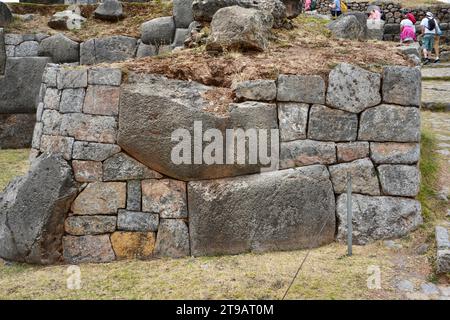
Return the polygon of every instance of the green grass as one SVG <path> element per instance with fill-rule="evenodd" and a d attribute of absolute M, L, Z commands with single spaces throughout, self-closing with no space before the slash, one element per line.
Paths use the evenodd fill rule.
<path fill-rule="evenodd" d="M 27 149 L 20 149 L 16 150 L 0 150 L 0 191 L 4 189 L 7 185 L 14 177 L 22 175 L 28 170 L 29 162 L 28 164 L 29 150 Z"/>

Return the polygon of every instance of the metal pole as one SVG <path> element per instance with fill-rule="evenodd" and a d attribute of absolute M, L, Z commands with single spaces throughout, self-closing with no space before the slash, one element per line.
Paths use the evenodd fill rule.
<path fill-rule="evenodd" d="M 347 176 L 347 236 L 348 252 L 348 256 L 352 256 L 352 230 L 353 232 L 352 223 L 352 178 L 350 173 L 348 173 Z"/>

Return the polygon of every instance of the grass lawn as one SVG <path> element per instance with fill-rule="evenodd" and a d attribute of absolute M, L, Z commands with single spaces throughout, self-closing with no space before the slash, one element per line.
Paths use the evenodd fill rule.
<path fill-rule="evenodd" d="M 28 149 L 20 149 L 16 150 L 0 150 L 0 191 L 4 189 L 11 179 L 17 176 L 23 175 L 28 169 L 29 165 L 28 161 L 29 151 Z"/>

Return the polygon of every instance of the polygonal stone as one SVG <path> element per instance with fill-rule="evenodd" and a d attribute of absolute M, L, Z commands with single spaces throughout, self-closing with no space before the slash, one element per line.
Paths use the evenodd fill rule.
<path fill-rule="evenodd" d="M 147 179 L 157 179 L 162 178 L 162 175 L 157 172 L 150 169 L 142 164 L 136 160 L 123 153 L 119 153 L 106 160 L 103 165 L 103 177 L 104 181 L 117 181 L 124 180 Z"/>
<path fill-rule="evenodd" d="M 61 125 L 61 134 L 74 137 L 75 139 L 80 140 L 104 143 L 115 143 L 117 131 L 117 121 L 115 117 L 103 116 L 95 116 L 77 113 L 70 113 L 68 114 L 63 114 Z"/>
<path fill-rule="evenodd" d="M 55 88 L 47 88 L 45 94 L 43 101 L 44 105 L 44 108 L 47 109 L 59 110 L 59 105 L 61 97 L 61 91 Z"/>
<path fill-rule="evenodd" d="M 32 142 L 31 144 L 32 148 L 39 149 L 40 147 L 40 142 L 42 134 L 43 128 L 43 124 L 39 122 L 38 121 L 35 125 L 33 135 Z"/>
<path fill-rule="evenodd" d="M 155 233 L 151 232 L 120 232 L 114 232 L 111 236 L 111 241 L 114 251 L 116 255 L 117 259 L 147 259 L 151 257 L 155 248 Z"/>
<path fill-rule="evenodd" d="M 62 91 L 61 98 L 59 106 L 59 111 L 62 113 L 78 113 L 82 112 L 83 105 L 85 96 L 85 88 L 79 88 L 77 89 L 65 89 Z"/>
<path fill-rule="evenodd" d="M 281 143 L 280 161 L 280 168 L 290 168 L 298 166 L 303 166 L 315 164 L 331 164 L 336 163 L 336 146 L 334 142 L 324 142 L 308 140 L 298 140 L 294 141 Z"/>
<path fill-rule="evenodd" d="M 115 255 L 112 248 L 109 235 L 88 235 L 86 236 L 65 236 L 63 239 L 63 249 L 64 259 L 66 263 L 72 264 L 89 263 L 110 262 L 115 260 Z"/>
<path fill-rule="evenodd" d="M 377 164 L 413 164 L 418 162 L 420 157 L 420 144 L 416 143 L 384 143 L 370 142 L 370 155 L 372 160 Z"/>
<path fill-rule="evenodd" d="M 186 182 L 168 179 L 158 180 L 151 180 L 146 180 L 142 181 L 142 211 L 154 213 L 159 213 L 161 218 L 187 218 L 188 214 L 187 212 L 186 193 Z"/>
<path fill-rule="evenodd" d="M 348 162 L 368 157 L 369 155 L 369 142 L 359 141 L 347 143 L 337 143 L 337 156 L 338 162 Z"/>
<path fill-rule="evenodd" d="M 101 115 L 118 115 L 120 88 L 115 86 L 91 85 L 87 89 L 84 103 L 83 112 L 88 114 Z"/>
<path fill-rule="evenodd" d="M 173 17 L 159 17 L 146 22 L 141 25 L 141 39 L 143 43 L 157 45 L 168 44 L 172 43 L 175 31 L 175 25 Z"/>
<path fill-rule="evenodd" d="M 60 154 L 67 160 L 71 160 L 73 144 L 75 143 L 73 138 L 57 136 L 47 135 L 43 134 L 41 138 L 40 145 L 40 151 L 55 154 Z"/>
<path fill-rule="evenodd" d="M 103 161 L 117 153 L 121 151 L 121 148 L 117 145 L 113 144 L 91 143 L 93 142 L 75 141 L 73 148 L 73 159 L 82 160 Z"/>
<path fill-rule="evenodd" d="M 137 43 L 137 39 L 127 36 L 116 35 L 111 37 L 89 39 L 80 45 L 80 64 L 87 65 L 97 64 L 105 62 L 111 63 L 113 62 L 124 61 L 135 57 Z"/>
<path fill-rule="evenodd" d="M 159 216 L 160 215 L 146 212 L 139 212 L 124 210 L 119 210 L 117 224 L 118 230 L 133 231 L 146 232 L 150 231 L 155 232 L 158 230 L 159 220 Z"/>
<path fill-rule="evenodd" d="M 314 104 L 325 104 L 325 81 L 320 76 L 312 75 L 280 75 L 278 78 L 278 90 L 277 97 L 278 101 L 293 102 L 300 102 Z"/>
<path fill-rule="evenodd" d="M 114 216 L 69 216 L 65 221 L 65 230 L 68 234 L 77 236 L 90 235 L 94 235 L 114 232 L 116 228 L 116 222 L 117 218 Z"/>
<path fill-rule="evenodd" d="M 77 197 L 72 204 L 72 212 L 77 215 L 89 215 L 112 214 L 116 214 L 119 208 L 125 208 L 126 202 L 126 183 L 118 182 L 95 182 L 89 184 Z"/>
<path fill-rule="evenodd" d="M 54 110 L 44 110 L 42 115 L 43 131 L 44 134 L 53 135 L 59 135 L 60 131 L 61 124 L 62 118 L 61 114 L 58 111 Z"/>
<path fill-rule="evenodd" d="M 156 243 L 155 248 L 155 255 L 162 257 L 167 257 L 176 258 L 188 256 L 190 253 L 189 236 L 189 232 L 188 227 L 184 221 L 180 219 L 161 219 L 160 224 L 158 230 Z"/>
<path fill-rule="evenodd" d="M 280 141 L 286 142 L 301 139 L 306 139 L 307 133 L 307 125 L 308 119 L 309 105 L 305 104 L 293 103 L 278 103 L 278 112 L 280 135 Z"/>
<path fill-rule="evenodd" d="M 401 66 L 388 66 L 383 69 L 383 84 L 382 88 L 383 98 L 383 102 L 408 106 L 420 106 L 421 98 L 421 75 L 420 68 L 416 68 Z"/>
<path fill-rule="evenodd" d="M 39 55 L 42 56 L 46 56 L 50 57 L 54 63 L 64 63 L 79 62 L 79 44 L 76 42 L 68 38 L 61 33 L 48 37 L 40 42 Z"/>
<path fill-rule="evenodd" d="M 127 181 L 127 210 L 136 211 L 141 211 L 142 194 L 141 187 L 141 181 L 139 180 L 129 180 L 131 181 Z"/>
<path fill-rule="evenodd" d="M 87 87 L 87 70 L 84 68 L 61 68 L 57 76 L 57 85 L 58 89 L 75 88 L 82 88 Z"/>
<path fill-rule="evenodd" d="M 120 86 L 122 78 L 122 72 L 120 69 L 112 68 L 94 68 L 88 70 L 88 84 L 93 85 Z"/>
<path fill-rule="evenodd" d="M 275 81 L 271 80 L 254 80 L 250 81 L 245 81 L 237 83 L 234 87 L 234 91 L 237 99 L 240 100 L 270 101 L 276 99 L 277 89 Z"/>
<path fill-rule="evenodd" d="M 23 42 L 15 48 L 15 56 L 18 57 L 29 57 L 38 56 L 39 47 L 39 43 L 36 41 L 27 41 Z"/>
<path fill-rule="evenodd" d="M 72 165 L 74 172 L 75 180 L 79 182 L 87 182 L 102 181 L 102 163 L 97 161 L 85 161 L 73 160 Z"/>
<path fill-rule="evenodd" d="M 416 166 L 400 165 L 381 165 L 376 169 L 378 169 L 381 186 L 383 193 L 387 195 L 416 197 L 418 193 L 420 185 L 420 174 L 418 169 Z"/>

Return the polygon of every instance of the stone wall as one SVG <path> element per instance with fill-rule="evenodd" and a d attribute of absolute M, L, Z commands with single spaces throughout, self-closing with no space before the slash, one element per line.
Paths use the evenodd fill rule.
<path fill-rule="evenodd" d="M 95 67 L 66 67 L 50 64 L 44 74 L 33 139 L 32 162 L 38 163 L 49 154 L 61 156 L 69 163 L 79 187 L 77 194 L 68 204 L 68 214 L 62 211 L 65 222 L 62 243 L 63 260 L 67 263 L 104 262 L 121 259 L 161 256 L 178 257 L 298 249 L 330 243 L 336 239 L 344 241 L 346 232 L 346 186 L 347 172 L 352 175 L 355 244 L 363 244 L 376 240 L 403 236 L 422 223 L 420 204 L 415 198 L 419 190 L 420 115 L 419 110 L 421 90 L 419 68 L 387 66 L 381 74 L 370 72 L 355 66 L 342 64 L 334 68 L 327 79 L 318 76 L 280 75 L 277 81 L 269 80 L 248 81 L 236 84 L 234 91 L 240 102 L 231 104 L 227 112 L 218 114 L 205 109 L 212 104 L 205 99 L 203 93 L 213 89 L 196 83 L 168 79 L 162 76 L 129 74 L 123 81 L 121 70 Z M 240 128 L 279 129 L 280 161 L 278 170 L 261 173 L 259 168 L 251 165 L 219 165 L 222 171 L 207 164 L 180 165 L 166 164 L 176 143 L 170 139 L 173 129 L 182 128 L 192 132 L 193 122 L 201 120 L 207 128 Z M 5 212 L 0 213 L 0 238 L 4 239 L 1 222 Z M 5 257 L 4 249 L 0 244 L 0 256 Z"/>

